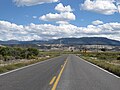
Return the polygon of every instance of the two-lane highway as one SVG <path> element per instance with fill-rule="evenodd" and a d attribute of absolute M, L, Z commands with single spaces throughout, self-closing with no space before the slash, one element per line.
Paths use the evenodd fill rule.
<path fill-rule="evenodd" d="M 29 67 L 24 69 L 20 70 L 4 75 L 0 76 L 0 90 L 120 90 L 120 78 L 119 78 L 104 71 L 100 69 L 85 61 L 74 55 L 62 55 L 64 56 L 57 57 L 35 65 Z"/>

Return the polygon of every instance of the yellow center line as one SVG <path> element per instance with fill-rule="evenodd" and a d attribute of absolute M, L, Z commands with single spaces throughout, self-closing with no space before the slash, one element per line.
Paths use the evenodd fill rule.
<path fill-rule="evenodd" d="M 60 66 L 63 67 L 63 65 Z"/>
<path fill-rule="evenodd" d="M 52 85 L 56 78 L 56 76 L 54 76 L 50 82 L 49 85 Z"/>
<path fill-rule="evenodd" d="M 56 90 L 56 88 L 58 84 L 59 81 L 64 69 L 67 62 L 67 60 L 66 60 L 58 76 L 51 90 Z"/>

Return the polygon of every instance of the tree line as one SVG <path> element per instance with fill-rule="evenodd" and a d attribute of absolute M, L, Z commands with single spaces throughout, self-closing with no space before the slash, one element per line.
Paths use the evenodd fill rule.
<path fill-rule="evenodd" d="M 24 59 L 33 59 L 38 56 L 39 52 L 39 50 L 35 48 L 27 48 L 13 47 L 0 47 L 0 60 L 8 61 L 11 60 Z"/>

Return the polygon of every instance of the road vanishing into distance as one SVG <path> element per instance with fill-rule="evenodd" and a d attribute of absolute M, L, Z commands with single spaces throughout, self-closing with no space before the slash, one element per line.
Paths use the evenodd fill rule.
<path fill-rule="evenodd" d="M 120 78 L 108 73 L 101 69 L 96 67 L 89 63 L 74 55 L 63 55 L 58 57 L 57 57 L 47 60 L 19 70 L 9 73 L 2 75 L 0 75 L 0 90 L 120 90 Z"/>

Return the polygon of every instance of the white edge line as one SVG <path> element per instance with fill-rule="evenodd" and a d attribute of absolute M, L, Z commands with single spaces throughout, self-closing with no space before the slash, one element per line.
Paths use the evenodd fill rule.
<path fill-rule="evenodd" d="M 7 75 L 5 74 L 13 73 L 13 72 L 21 70 L 29 67 L 34 66 L 38 64 L 46 62 L 52 59 L 52 58 L 48 59 L 47 59 L 43 61 L 42 61 L 32 64 L 26 66 L 16 69 L 10 71 L 0 74 L 0 76 Z M 57 58 L 57 57 L 53 57 L 56 58 Z M 61 56 L 57 56 L 59 57 Z"/>
<path fill-rule="evenodd" d="M 120 77 L 104 69 L 90 62 L 83 59 L 79 57 L 81 60 L 97 68 L 113 76 L 119 79 L 120 79 Z"/>

